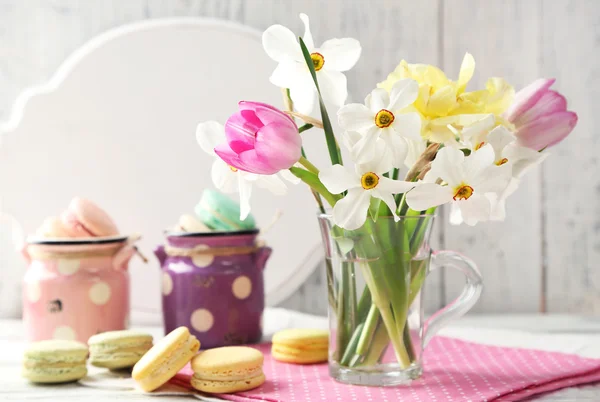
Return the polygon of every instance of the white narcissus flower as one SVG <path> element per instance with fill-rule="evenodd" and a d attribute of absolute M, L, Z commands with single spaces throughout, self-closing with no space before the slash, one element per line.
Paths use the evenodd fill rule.
<path fill-rule="evenodd" d="M 422 140 L 420 135 L 421 129 L 421 118 L 417 112 L 401 113 L 399 112 L 413 103 L 417 97 L 419 88 L 417 82 L 411 79 L 403 79 L 394 84 L 389 94 L 386 90 L 379 88 L 375 89 L 365 98 L 365 104 L 351 104 L 343 106 L 338 112 L 338 120 L 341 127 L 346 131 L 360 132 L 363 136 L 354 146 L 351 151 L 354 161 L 358 164 L 367 163 L 378 157 L 376 153 L 376 145 L 378 138 L 385 141 L 393 154 L 393 167 L 399 168 L 404 165 L 408 149 L 406 139 L 415 140 Z"/>
<path fill-rule="evenodd" d="M 396 205 L 393 194 L 404 193 L 415 187 L 416 183 L 394 180 L 385 177 L 382 175 L 390 169 L 389 161 L 382 158 L 367 164 L 356 165 L 354 170 L 340 165 L 335 165 L 328 169 L 320 172 L 319 178 L 325 187 L 333 194 L 339 194 L 347 190 L 346 196 L 335 204 L 333 211 L 333 219 L 335 224 L 347 230 L 354 230 L 360 228 L 365 222 L 372 197 L 380 199 L 389 207 L 395 219 L 399 219 L 396 213 Z"/>
<path fill-rule="evenodd" d="M 466 158 L 461 150 L 448 147 L 441 149 L 432 163 L 431 169 L 425 177 L 424 182 L 408 193 L 406 197 L 407 203 L 413 210 L 421 211 L 447 203 L 456 204 L 465 223 L 473 227 L 477 222 L 490 220 L 493 205 L 487 194 L 493 194 L 497 196 L 505 190 L 511 178 L 511 166 L 506 164 L 497 167 L 494 163 L 495 154 L 491 145 L 487 144 Z M 439 178 L 443 181 L 442 185 L 436 183 Z"/>
<path fill-rule="evenodd" d="M 290 89 L 290 96 L 296 109 L 301 113 L 310 115 L 317 103 L 317 92 L 303 55 L 296 35 L 289 29 L 280 25 L 273 25 L 266 29 L 262 36 L 263 47 L 270 58 L 279 63 L 269 80 L 278 87 Z M 326 41 L 319 47 L 315 46 L 310 29 L 308 16 L 300 13 L 300 18 L 305 26 L 305 32 L 302 38 L 311 56 L 322 96 L 325 103 L 338 107 L 344 104 L 347 97 L 347 81 L 344 72 L 352 68 L 360 58 L 361 48 L 359 41 L 351 38 L 333 39 Z"/>
<path fill-rule="evenodd" d="M 216 188 L 226 193 L 230 193 L 239 192 L 240 198 L 240 219 L 244 220 L 250 212 L 250 201 L 253 184 L 269 190 L 276 195 L 283 195 L 287 193 L 287 188 L 283 181 L 276 175 L 259 175 L 242 171 L 228 165 L 214 152 L 214 148 L 218 145 L 226 142 L 224 126 L 219 123 L 214 121 L 210 121 L 201 123 L 197 126 L 196 135 L 197 142 L 204 151 L 215 158 L 212 166 L 211 173 L 212 180 Z"/>

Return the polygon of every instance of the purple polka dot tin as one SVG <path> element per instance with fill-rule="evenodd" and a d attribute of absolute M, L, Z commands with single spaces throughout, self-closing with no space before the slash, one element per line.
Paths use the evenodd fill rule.
<path fill-rule="evenodd" d="M 180 326 L 186 326 L 200 341 L 203 349 L 223 346 L 258 342 L 262 336 L 262 316 L 264 308 L 264 289 L 263 270 L 272 250 L 256 243 L 258 230 L 238 232 L 180 233 L 167 233 L 166 244 L 156 248 L 155 253 L 160 262 L 162 271 L 162 302 L 165 334 Z"/>

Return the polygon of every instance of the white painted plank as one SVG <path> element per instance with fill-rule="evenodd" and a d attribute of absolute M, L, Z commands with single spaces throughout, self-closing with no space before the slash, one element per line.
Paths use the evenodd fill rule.
<path fill-rule="evenodd" d="M 582 1 L 571 1 L 557 0 L 543 3 L 542 25 L 542 72 L 544 76 L 558 78 L 554 87 L 566 96 L 571 110 L 577 111 L 579 118 L 578 125 L 569 138 L 550 150 L 551 155 L 543 170 L 543 181 L 546 223 L 545 228 L 546 245 L 545 249 L 548 284 L 548 310 L 552 312 L 576 312 L 596 313 L 600 312 L 600 223 L 600 163 L 598 154 L 600 150 L 600 140 L 596 119 L 598 115 L 598 100 L 600 96 L 600 3 L 594 0 Z"/>
<path fill-rule="evenodd" d="M 472 258 L 480 268 L 485 280 L 485 291 L 473 311 L 498 312 L 504 311 L 519 312 L 532 312 L 538 310 L 541 287 L 541 238 L 539 171 L 529 173 L 517 193 L 510 198 L 507 207 L 507 220 L 502 223 L 481 223 L 473 228 L 465 225 L 455 227 L 445 223 L 446 248 L 463 253 Z M 467 50 L 474 55 L 477 64 L 475 75 L 468 89 L 483 88 L 488 77 L 497 76 L 504 77 L 518 89 L 538 77 L 538 53 L 539 11 L 537 2 L 515 0 L 499 2 L 485 2 L 485 6 L 477 0 L 462 0 L 444 3 L 444 70 L 456 79 L 463 56 Z M 464 283 L 462 276 L 453 272 L 446 275 L 446 293 L 449 300 L 457 296 Z"/>

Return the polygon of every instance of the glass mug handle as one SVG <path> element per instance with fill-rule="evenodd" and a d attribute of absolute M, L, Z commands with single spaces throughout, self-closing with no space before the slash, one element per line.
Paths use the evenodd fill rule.
<path fill-rule="evenodd" d="M 430 273 L 441 266 L 453 267 L 465 275 L 466 279 L 466 283 L 459 297 L 432 315 L 424 324 L 423 349 L 435 334 L 453 320 L 459 318 L 471 309 L 478 300 L 481 294 L 483 287 L 483 279 L 475 263 L 470 259 L 454 251 L 438 251 L 432 253 Z"/>

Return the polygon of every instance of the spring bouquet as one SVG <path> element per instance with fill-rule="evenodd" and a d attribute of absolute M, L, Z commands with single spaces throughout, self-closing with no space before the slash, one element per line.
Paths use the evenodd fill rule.
<path fill-rule="evenodd" d="M 249 212 L 253 184 L 283 195 L 288 185 L 303 181 L 312 193 L 321 212 L 321 229 L 328 258 L 326 263 L 332 333 L 330 363 L 339 369 L 371 369 L 388 363 L 401 371 L 418 364 L 421 323 L 410 324 L 411 306 L 420 293 L 429 265 L 428 237 L 436 208 L 449 203 L 451 222 L 470 225 L 504 219 L 506 199 L 517 190 L 521 178 L 530 168 L 545 160 L 547 148 L 563 140 L 577 123 L 577 114 L 567 110 L 565 97 L 550 88 L 555 80 L 539 79 L 515 94 L 513 87 L 502 78 L 490 78 L 483 89 L 466 91 L 475 69 L 474 57 L 466 53 L 457 80 L 451 80 L 436 66 L 402 62 L 360 103 L 347 103 L 347 84 L 344 72 L 352 68 L 361 56 L 360 42 L 352 38 L 332 39 L 317 47 L 310 32 L 308 16 L 300 14 L 305 30 L 301 38 L 280 24 L 269 27 L 262 36 L 265 53 L 278 64 L 269 80 L 283 92 L 283 109 L 262 103 L 241 101 L 237 111 L 222 125 L 216 122 L 201 123 L 197 130 L 197 140 L 204 151 L 215 157 L 211 175 L 215 186 L 226 192 L 239 192 L 243 219 Z M 310 161 L 310 150 L 303 148 L 302 137 L 307 130 L 321 130 L 331 166 L 317 166 Z M 343 160 L 341 146 L 346 148 L 350 160 Z M 331 119 L 336 117 L 339 128 L 335 134 Z"/>

